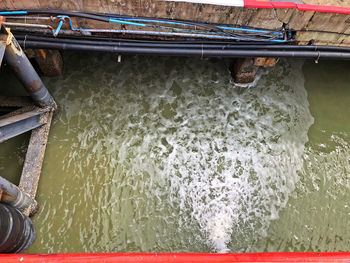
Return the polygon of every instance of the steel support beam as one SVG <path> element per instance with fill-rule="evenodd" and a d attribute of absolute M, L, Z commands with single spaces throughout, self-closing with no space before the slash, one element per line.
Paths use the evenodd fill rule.
<path fill-rule="evenodd" d="M 33 103 L 29 96 L 16 96 L 10 97 L 0 96 L 0 107 L 7 107 L 17 108 L 31 106 L 33 105 Z"/>
<path fill-rule="evenodd" d="M 46 147 L 48 139 L 48 137 L 53 111 L 47 113 L 47 123 L 42 126 L 35 129 L 32 132 L 27 151 L 24 164 L 20 181 L 19 186 L 20 189 L 34 199 L 36 195 L 39 180 Z"/>
<path fill-rule="evenodd" d="M 11 32 L 7 32 L 8 37 L 6 43 L 7 44 L 5 52 L 4 57 L 6 61 L 14 71 L 19 80 L 20 80 L 29 94 L 37 105 L 41 107 L 50 107 L 56 110 L 57 105 L 35 70 L 28 59 L 16 40 L 13 36 Z M 6 29 L 2 26 L 1 31 L 3 35 L 6 35 Z"/>
<path fill-rule="evenodd" d="M 15 185 L 11 183 L 2 177 L 0 175 L 0 201 L 8 204 L 16 208 L 25 214 L 28 215 L 37 210 L 38 205 L 36 201 L 28 195 L 22 191 Z"/>
<path fill-rule="evenodd" d="M 13 112 L 8 115 L 12 115 L 6 118 L 0 120 L 0 143 L 5 141 L 16 136 L 31 130 L 41 126 L 48 121 L 49 112 L 42 110 L 38 108 L 33 109 L 33 110 L 21 113 L 14 115 Z"/>

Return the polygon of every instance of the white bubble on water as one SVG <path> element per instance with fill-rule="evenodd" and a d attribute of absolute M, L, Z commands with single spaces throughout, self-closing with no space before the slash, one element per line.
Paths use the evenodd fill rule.
<path fill-rule="evenodd" d="M 234 85 L 222 62 L 217 63 L 185 61 L 178 59 L 164 58 L 155 60 L 134 59 L 127 62 L 117 70 L 110 64 L 104 68 L 104 74 L 91 72 L 94 83 L 89 79 L 79 82 L 80 87 L 67 92 L 60 86 L 57 93 L 64 92 L 61 103 L 65 108 L 59 120 L 69 122 L 67 132 L 76 139 L 67 158 L 67 169 L 73 167 L 76 176 L 87 178 L 89 188 L 85 191 L 87 200 L 94 196 L 97 185 L 106 185 L 101 194 L 100 202 L 114 202 L 108 215 L 101 214 L 101 221 L 111 225 L 117 236 L 123 237 L 122 233 L 141 233 L 151 225 L 155 229 L 144 236 L 135 235 L 133 240 L 142 251 L 151 251 L 157 246 L 165 252 L 171 247 L 176 247 L 179 251 L 199 249 L 195 243 L 188 248 L 192 238 L 180 233 L 185 231 L 218 252 L 243 252 L 254 251 L 252 245 L 256 239 L 265 235 L 271 221 L 277 219 L 279 212 L 286 204 L 296 184 L 309 128 L 313 121 L 309 111 L 306 91 L 300 63 L 294 61 L 290 63 L 283 61 L 267 74 L 263 74 L 254 86 L 245 87 Z M 106 200 L 104 191 L 111 195 L 115 192 L 125 193 L 125 197 L 115 200 Z M 121 211 L 132 211 L 140 216 L 135 219 L 124 216 Z M 173 227 L 178 227 L 179 237 L 173 241 Z M 127 249 L 127 243 L 118 239 L 120 249 Z M 92 230 L 86 227 L 81 235 L 85 237 Z M 99 224 L 92 224 L 95 232 L 99 233 Z M 91 248 L 101 244 L 90 241 Z M 138 200 L 132 208 L 130 199 Z M 77 90 L 81 93 L 72 99 Z"/>
<path fill-rule="evenodd" d="M 169 157 L 165 174 L 171 175 L 172 190 L 180 196 L 182 209 L 191 211 L 192 218 L 198 222 L 202 230 L 207 233 L 208 242 L 218 252 L 228 252 L 230 247 L 235 251 L 250 251 L 249 245 L 257 238 L 265 235 L 270 222 L 278 218 L 278 213 L 286 204 L 289 194 L 293 191 L 298 180 L 297 171 L 301 168 L 304 145 L 307 141 L 307 132 L 313 120 L 308 109 L 307 95 L 303 85 L 301 64 L 293 65 L 284 64 L 270 73 L 269 79 L 263 77 L 253 88 L 231 87 L 236 90 L 232 93 L 215 94 L 214 99 L 207 101 L 207 105 L 203 107 L 206 98 L 196 97 L 197 105 L 189 107 L 177 107 L 177 116 L 189 121 L 178 128 L 174 134 L 166 137 L 169 144 L 173 146 L 173 150 Z"/>

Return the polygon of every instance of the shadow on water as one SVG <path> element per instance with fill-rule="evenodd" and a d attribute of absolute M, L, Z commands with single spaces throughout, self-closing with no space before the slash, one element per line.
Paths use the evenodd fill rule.
<path fill-rule="evenodd" d="M 330 92 L 326 84 L 334 84 L 341 94 L 345 79 L 327 82 L 327 67 L 320 67 L 295 61 L 282 61 L 276 68 L 262 73 L 256 84 L 251 87 L 239 87 L 232 82 L 225 62 L 221 60 L 204 61 L 181 58 L 129 56 L 121 64 L 110 54 L 65 53 L 65 75 L 54 79 L 45 79 L 46 84 L 61 107 L 52 127 L 37 198 L 42 208 L 34 218 L 38 231 L 37 241 L 28 252 L 225 252 L 331 250 L 328 239 L 338 244 L 333 250 L 340 250 L 349 242 L 341 236 L 333 236 L 322 220 L 317 221 L 315 216 L 326 211 L 339 211 L 342 217 L 339 228 L 346 227 L 348 209 L 344 200 L 347 194 L 346 181 L 349 174 L 348 124 L 342 126 L 333 118 L 327 119 L 323 113 L 338 96 L 343 100 L 342 109 L 347 110 L 346 97 L 333 93 L 320 110 L 320 98 Z M 5 168 L 5 152 L 0 148 L 0 170 Z M 318 237 L 326 240 L 324 245 L 310 240 Z M 324 209 L 325 203 L 337 205 L 333 210 Z M 13 155 L 20 161 L 21 147 Z M 338 122 L 347 120 L 345 114 Z M 6 165 L 15 165 L 11 159 Z"/>

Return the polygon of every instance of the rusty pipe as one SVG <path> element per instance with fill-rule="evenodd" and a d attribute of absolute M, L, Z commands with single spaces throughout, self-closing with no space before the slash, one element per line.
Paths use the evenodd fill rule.
<path fill-rule="evenodd" d="M 38 204 L 37 202 L 28 195 L 22 191 L 15 185 L 0 176 L 0 201 L 8 204 L 15 208 L 16 208 L 22 212 L 27 215 L 31 214 L 35 211 L 37 210 Z"/>
<path fill-rule="evenodd" d="M 50 107 L 56 110 L 57 106 L 55 102 L 30 62 L 11 32 L 8 31 L 8 36 L 7 40 L 5 53 L 4 57 L 6 61 L 11 67 L 14 71 L 16 75 L 22 83 L 29 94 L 36 104 L 41 107 Z"/>
<path fill-rule="evenodd" d="M 38 28 L 42 28 L 49 29 L 53 32 L 54 31 L 53 27 L 49 25 L 39 24 L 26 23 L 10 22 L 3 22 L 2 24 L 7 27 L 13 27 L 11 26 L 22 27 Z"/>

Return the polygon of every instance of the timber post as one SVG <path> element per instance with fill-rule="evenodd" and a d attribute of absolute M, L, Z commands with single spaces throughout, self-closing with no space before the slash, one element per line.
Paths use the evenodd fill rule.
<path fill-rule="evenodd" d="M 26 49 L 25 52 L 28 58 L 33 59 L 35 60 L 39 67 L 42 74 L 43 75 L 47 77 L 56 77 L 62 75 L 63 69 L 63 59 L 61 54 L 58 50 L 46 49 Z"/>
<path fill-rule="evenodd" d="M 254 81 L 258 68 L 254 63 L 254 59 L 252 58 L 239 58 L 234 60 L 230 67 L 231 74 L 233 78 L 236 83 L 250 83 Z"/>

